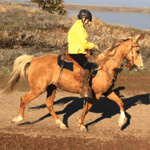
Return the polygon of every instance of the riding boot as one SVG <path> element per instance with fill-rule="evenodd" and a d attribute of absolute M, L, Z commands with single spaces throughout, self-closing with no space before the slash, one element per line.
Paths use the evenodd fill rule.
<path fill-rule="evenodd" d="M 90 73 L 91 72 L 87 69 L 83 69 L 82 72 L 81 88 L 80 92 L 80 96 L 83 97 L 87 97 L 92 98 L 92 92 L 91 88 L 89 84 L 91 76 Z"/>

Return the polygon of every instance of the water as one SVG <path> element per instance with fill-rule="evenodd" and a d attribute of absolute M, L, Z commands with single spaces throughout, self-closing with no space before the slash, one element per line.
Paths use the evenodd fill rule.
<path fill-rule="evenodd" d="M 99 18 L 104 22 L 123 25 L 139 28 L 142 29 L 146 29 L 150 30 L 150 14 L 138 13 L 124 13 L 106 12 L 92 12 L 92 13 L 94 17 Z M 82 0 L 84 1 L 78 0 L 64 0 L 65 3 L 69 3 L 84 4 L 102 5 L 107 5 L 120 6 L 137 7 L 150 7 L 150 0 L 93 0 L 95 1 L 87 0 Z M 78 11 L 75 11 L 69 10 L 69 16 L 76 15 L 78 14 Z M 17 0 L 20 1 L 31 1 L 29 0 Z"/>
<path fill-rule="evenodd" d="M 146 29 L 150 30 L 150 14 L 138 13 L 123 13 L 107 12 L 92 12 L 93 17 L 100 18 L 103 22 L 117 24 L 129 26 L 142 29 Z M 72 16 L 73 15 L 77 16 L 78 12 L 79 11 L 75 11 L 69 10 L 68 13 L 69 13 L 68 16 Z"/>
<path fill-rule="evenodd" d="M 101 18 L 102 21 L 105 22 L 116 24 L 127 25 L 125 26 L 130 26 L 142 29 L 150 29 L 150 14 L 146 14 L 134 13 L 119 13 L 103 12 L 93 12 L 93 16 L 95 16 L 97 18 Z"/>

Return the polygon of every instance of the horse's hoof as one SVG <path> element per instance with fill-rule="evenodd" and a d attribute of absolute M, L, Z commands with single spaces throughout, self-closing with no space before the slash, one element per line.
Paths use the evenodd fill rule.
<path fill-rule="evenodd" d="M 11 122 L 14 123 L 22 121 L 24 119 L 20 116 L 13 118 Z"/>
<path fill-rule="evenodd" d="M 127 118 L 126 117 L 124 118 L 120 117 L 118 121 L 118 125 L 120 128 L 121 130 L 122 128 L 125 124 L 127 122 Z"/>
<path fill-rule="evenodd" d="M 86 127 L 84 126 L 80 126 L 80 131 L 85 132 L 87 132 L 88 131 Z"/>
<path fill-rule="evenodd" d="M 62 123 L 59 119 L 57 120 L 56 121 L 57 126 L 59 126 L 61 130 L 62 129 L 68 129 L 64 123 Z"/>
<path fill-rule="evenodd" d="M 69 129 L 65 126 L 67 125 L 62 124 L 61 123 L 60 128 L 64 130 Z"/>

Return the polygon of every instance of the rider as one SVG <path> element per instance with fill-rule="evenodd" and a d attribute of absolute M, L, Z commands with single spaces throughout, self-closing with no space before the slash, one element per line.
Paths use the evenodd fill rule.
<path fill-rule="evenodd" d="M 85 29 L 85 26 L 90 22 L 88 21 L 92 22 L 92 16 L 91 12 L 85 9 L 81 9 L 78 15 L 78 19 L 75 23 L 71 28 L 69 31 L 68 36 L 68 52 L 71 57 L 83 68 L 82 73 L 81 88 L 80 95 L 83 97 L 92 97 L 92 93 L 91 88 L 89 85 L 90 78 L 90 72 L 91 66 L 86 57 L 84 56 L 87 54 L 87 50 L 89 49 L 93 49 L 94 48 L 98 49 L 98 46 L 92 43 L 87 40 L 88 38 L 87 33 Z"/>

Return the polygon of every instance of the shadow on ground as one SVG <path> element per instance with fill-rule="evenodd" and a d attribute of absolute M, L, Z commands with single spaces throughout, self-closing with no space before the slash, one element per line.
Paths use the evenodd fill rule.
<path fill-rule="evenodd" d="M 90 112 L 99 113 L 103 113 L 103 115 L 95 120 L 87 124 L 86 127 L 87 127 L 100 121 L 106 118 L 110 118 L 115 115 L 121 112 L 118 106 L 115 102 L 111 101 L 108 99 L 104 97 L 101 97 L 99 101 L 98 100 L 92 108 L 91 108 Z M 63 122 L 67 127 L 68 125 L 68 119 L 71 115 L 75 113 L 81 109 L 83 109 L 84 105 L 86 100 L 82 98 L 74 97 L 64 97 L 64 98 L 57 100 L 59 101 L 54 102 L 54 105 L 58 105 L 67 104 L 65 108 L 61 111 L 57 111 L 56 114 L 59 115 L 64 114 L 63 121 Z M 130 108 L 137 105 L 141 104 L 148 105 L 150 104 L 150 94 L 137 95 L 129 98 L 124 98 L 124 97 L 120 95 L 120 90 L 123 90 L 124 88 L 125 87 L 120 87 L 114 90 L 117 94 L 118 96 L 122 98 L 124 103 L 125 109 L 126 111 Z M 21 125 L 34 124 L 46 118 L 51 116 L 49 112 L 48 114 L 42 117 L 35 121 L 31 122 L 25 122 L 18 125 Z M 126 112 L 127 121 L 125 125 L 123 126 L 122 130 L 126 128 L 130 123 L 131 115 Z M 33 107 L 28 108 L 30 109 L 42 109 L 46 108 L 46 105 L 44 104 L 39 106 Z"/>

